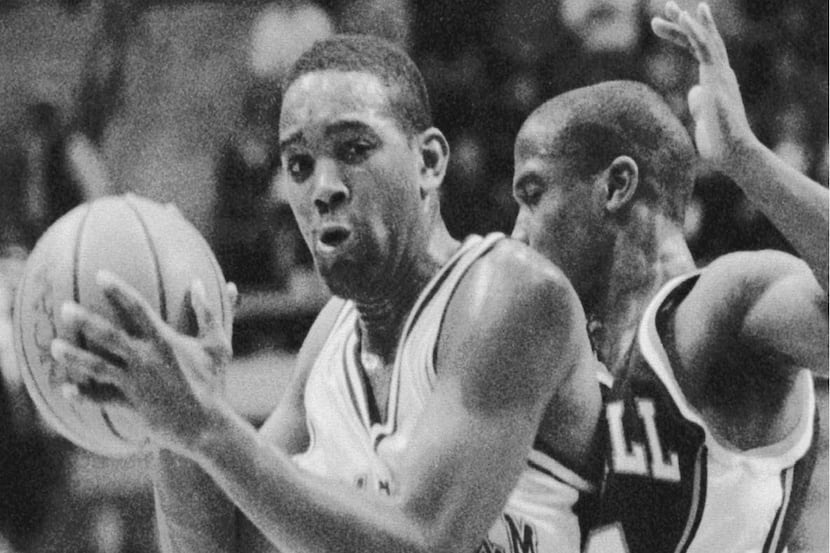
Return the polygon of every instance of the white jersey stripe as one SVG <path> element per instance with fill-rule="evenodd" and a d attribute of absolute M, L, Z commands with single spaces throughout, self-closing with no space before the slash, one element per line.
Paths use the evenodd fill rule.
<path fill-rule="evenodd" d="M 569 485 L 582 492 L 589 493 L 595 491 L 595 486 L 590 482 L 548 455 L 535 449 L 531 449 L 528 458 L 528 463 L 549 474 L 564 483 Z"/>
<path fill-rule="evenodd" d="M 436 304 L 442 307 L 440 311 L 442 320 L 445 306 L 469 266 L 505 235 L 494 233 L 483 238 L 474 235 L 467 238 L 459 249 L 452 257 L 430 281 L 420 295 L 409 315 L 402 331 L 398 346 L 390 387 L 387 418 L 385 424 L 373 427 L 373 441 L 376 446 L 385 436 L 396 433 L 399 415 L 401 371 L 403 366 L 408 365 L 406 357 L 413 351 L 422 351 L 426 346 L 431 355 L 433 353 L 439 330 L 439 325 L 434 325 L 427 336 L 417 335 L 414 340 L 411 335 L 416 323 L 422 320 L 423 311 Z M 430 356 L 427 369 L 428 373 L 434 373 L 434 367 Z M 460 260 L 464 260 L 463 266 L 458 267 Z M 415 350 L 406 346 L 411 342 Z"/>
<path fill-rule="evenodd" d="M 748 450 L 739 451 L 727 445 L 704 420 L 700 413 L 689 403 L 679 386 L 656 326 L 657 312 L 671 292 L 684 281 L 699 275 L 700 270 L 669 281 L 656 295 L 645 311 L 638 332 L 639 345 L 643 356 L 669 392 L 675 404 L 684 418 L 697 424 L 704 430 L 710 456 L 726 464 L 746 463 L 754 459 L 757 466 L 777 472 L 788 466 L 792 465 L 806 453 L 812 443 L 815 400 L 811 371 L 802 368 L 795 381 L 793 395 L 797 394 L 801 398 L 800 403 L 801 416 L 797 427 L 781 442 Z"/>
<path fill-rule="evenodd" d="M 347 340 L 347 347 L 342 351 L 343 360 L 342 362 L 345 372 L 344 378 L 355 410 L 358 416 L 367 430 L 371 427 L 371 421 L 368 410 L 368 404 L 365 386 L 360 375 L 360 370 L 357 366 L 357 361 L 355 353 L 356 341 L 356 334 L 354 334 Z"/>
<path fill-rule="evenodd" d="M 767 547 L 764 548 L 765 553 L 774 553 L 777 549 L 781 534 L 784 522 L 791 495 L 793 482 L 794 467 L 790 467 L 782 472 L 782 502 L 775 519 L 775 523 L 771 531 L 771 540 L 769 540 Z"/>
<path fill-rule="evenodd" d="M 707 448 L 704 444 L 699 450 L 695 462 L 692 495 L 689 511 L 689 516 L 685 529 L 676 549 L 677 553 L 684 553 L 693 539 L 699 527 L 703 509 L 705 505 L 706 497 L 706 470 Z"/>

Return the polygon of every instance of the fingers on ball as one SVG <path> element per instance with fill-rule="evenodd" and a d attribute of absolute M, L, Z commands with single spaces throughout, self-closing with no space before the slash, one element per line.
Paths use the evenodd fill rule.
<path fill-rule="evenodd" d="M 108 358 L 122 362 L 129 359 L 131 350 L 130 339 L 125 333 L 106 319 L 73 302 L 67 302 L 62 305 L 61 315 L 67 331 L 66 338 L 71 339 L 78 337 L 83 338 L 85 347 L 98 353 Z"/>
<path fill-rule="evenodd" d="M 115 364 L 100 356 L 80 348 L 60 338 L 56 338 L 51 344 L 50 351 L 53 358 L 64 370 L 65 376 L 68 382 L 77 384 L 91 379 L 116 386 L 122 384 L 124 370 Z"/>
<path fill-rule="evenodd" d="M 110 271 L 103 270 L 96 273 L 96 281 L 112 307 L 117 313 L 119 320 L 130 334 L 140 338 L 154 338 L 160 335 L 159 329 L 162 322 L 146 299 L 131 286 Z"/>

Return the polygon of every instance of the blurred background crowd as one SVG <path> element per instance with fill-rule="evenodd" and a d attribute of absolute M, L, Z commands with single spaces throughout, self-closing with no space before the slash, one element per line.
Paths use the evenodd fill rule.
<path fill-rule="evenodd" d="M 0 315 L 0 551 L 155 552 L 151 491 L 143 460 L 110 461 L 85 454 L 45 429 L 28 401 L 15 368 L 8 321 L 14 284 L 27 254 L 48 225 L 78 203 L 107 194 L 132 191 L 160 201 L 174 202 L 210 241 L 225 273 L 242 291 L 234 338 L 236 358 L 228 376 L 232 402 L 255 423 L 260 423 L 275 402 L 297 348 L 327 293 L 316 277 L 279 187 L 272 177 L 279 164 L 275 145 L 282 76 L 298 54 L 315 40 L 335 32 L 374 33 L 407 48 L 425 75 L 437 125 L 448 136 L 452 151 L 442 210 L 453 235 L 510 230 L 516 210 L 511 197 L 512 143 L 522 121 L 540 103 L 559 92 L 603 80 L 624 78 L 645 81 L 661 92 L 683 120 L 690 123 L 685 94 L 698 78 L 690 54 L 657 41 L 648 28 L 649 18 L 664 6 L 664 0 L 331 0 L 235 1 L 0 0 Z M 752 127 L 761 140 L 798 169 L 828 186 L 828 3 L 824 0 L 710 0 L 740 83 Z M 687 217 L 687 237 L 700 264 L 732 249 L 790 248 L 733 183 L 715 171 L 703 167 Z M 827 459 L 817 468 L 819 518 L 807 521 L 791 551 L 827 551 Z M 826 399 L 826 380 L 818 392 Z"/>

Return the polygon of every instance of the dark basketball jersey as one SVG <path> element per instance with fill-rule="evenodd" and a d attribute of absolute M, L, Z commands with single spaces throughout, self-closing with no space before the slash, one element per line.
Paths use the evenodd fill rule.
<path fill-rule="evenodd" d="M 696 282 L 699 272 L 670 281 L 647 308 L 623 373 L 618 375 L 604 390 L 605 471 L 599 506 L 587 537 L 586 553 L 621 552 L 641 553 L 782 552 L 800 512 L 815 460 L 818 427 L 812 377 L 807 369 L 800 371 L 789 398 L 802 410 L 797 427 L 781 442 L 749 450 L 738 450 L 717 436 L 681 393 L 661 338 L 665 320 Z"/>

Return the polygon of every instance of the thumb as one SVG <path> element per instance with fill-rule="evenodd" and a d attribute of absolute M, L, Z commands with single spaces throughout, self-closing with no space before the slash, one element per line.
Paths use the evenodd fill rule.
<path fill-rule="evenodd" d="M 226 312 L 225 323 L 225 330 L 228 334 L 232 332 L 233 322 L 236 316 L 236 312 L 239 304 L 239 290 L 233 282 L 228 282 L 226 285 L 226 292 L 225 297 L 226 303 L 225 314 Z"/>
<path fill-rule="evenodd" d="M 691 88 L 688 94 L 688 103 L 690 114 L 697 123 L 702 115 L 706 98 L 705 97 L 705 92 L 699 84 Z"/>
<path fill-rule="evenodd" d="M 237 286 L 232 282 L 227 282 L 226 287 L 227 295 L 231 308 L 235 308 L 239 300 L 239 292 Z"/>

